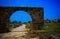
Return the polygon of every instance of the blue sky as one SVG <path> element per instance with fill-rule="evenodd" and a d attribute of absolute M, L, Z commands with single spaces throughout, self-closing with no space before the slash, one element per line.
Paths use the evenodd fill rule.
<path fill-rule="evenodd" d="M 60 18 L 60 0 L 0 0 L 0 6 L 2 6 L 7 7 L 5 6 L 14 7 L 21 7 L 19 6 L 28 7 L 43 7 L 44 9 L 44 19 L 48 19 L 47 18 L 51 20 L 58 18 Z"/>
<path fill-rule="evenodd" d="M 10 22 L 16 21 L 19 22 L 23 22 L 21 23 L 25 22 L 32 21 L 32 17 L 30 16 L 31 15 L 24 11 L 17 11 L 13 13 L 10 17 Z"/>

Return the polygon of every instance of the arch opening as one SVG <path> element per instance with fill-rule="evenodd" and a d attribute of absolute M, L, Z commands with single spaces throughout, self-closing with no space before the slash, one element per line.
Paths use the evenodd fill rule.
<path fill-rule="evenodd" d="M 15 12 L 10 16 L 10 26 L 11 28 L 10 28 L 10 31 L 21 31 L 22 30 L 22 31 L 25 31 L 26 27 L 28 23 L 30 24 L 32 22 L 32 19 L 30 15 L 28 12 L 25 12 L 25 11 L 17 11 Z M 30 23 L 29 22 L 30 22 Z M 20 27 L 19 27 L 20 26 Z"/>
<path fill-rule="evenodd" d="M 29 13 L 24 11 L 20 11 L 22 10 L 18 11 L 17 11 L 13 13 L 10 17 L 10 22 L 20 22 L 25 23 L 29 21 L 32 22 L 32 19 Z"/>

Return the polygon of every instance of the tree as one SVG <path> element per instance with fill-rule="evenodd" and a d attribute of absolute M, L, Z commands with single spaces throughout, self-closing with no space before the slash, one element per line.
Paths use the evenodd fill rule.
<path fill-rule="evenodd" d="M 22 23 L 23 22 L 19 21 L 19 25 L 22 25 Z"/>
<path fill-rule="evenodd" d="M 60 23 L 60 17 L 58 20 L 57 18 L 57 23 Z"/>
<path fill-rule="evenodd" d="M 57 19 L 56 26 L 57 24 L 55 31 L 58 33 L 60 33 L 60 19 Z"/>
<path fill-rule="evenodd" d="M 28 21 L 28 23 L 31 23 L 31 21 Z"/>

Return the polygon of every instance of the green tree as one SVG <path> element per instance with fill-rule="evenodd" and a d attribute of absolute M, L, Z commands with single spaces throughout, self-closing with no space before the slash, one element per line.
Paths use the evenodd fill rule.
<path fill-rule="evenodd" d="M 57 25 L 55 29 L 56 32 L 59 33 L 60 33 L 60 19 L 57 19 L 56 25 Z"/>
<path fill-rule="evenodd" d="M 31 23 L 31 21 L 28 21 L 28 23 Z"/>
<path fill-rule="evenodd" d="M 23 22 L 19 21 L 19 25 L 22 25 L 22 23 Z"/>

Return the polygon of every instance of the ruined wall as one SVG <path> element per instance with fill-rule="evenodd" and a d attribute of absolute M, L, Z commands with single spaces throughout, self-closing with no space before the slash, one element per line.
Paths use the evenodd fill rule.
<path fill-rule="evenodd" d="M 9 27 L 10 22 L 9 19 L 11 14 L 13 14 L 13 12 L 20 10 L 28 12 L 31 16 L 32 18 L 32 23 L 34 28 L 37 29 L 36 27 L 38 26 L 39 31 L 43 26 L 43 8 L 30 7 L 0 7 L 0 30 L 4 30 Z"/>

